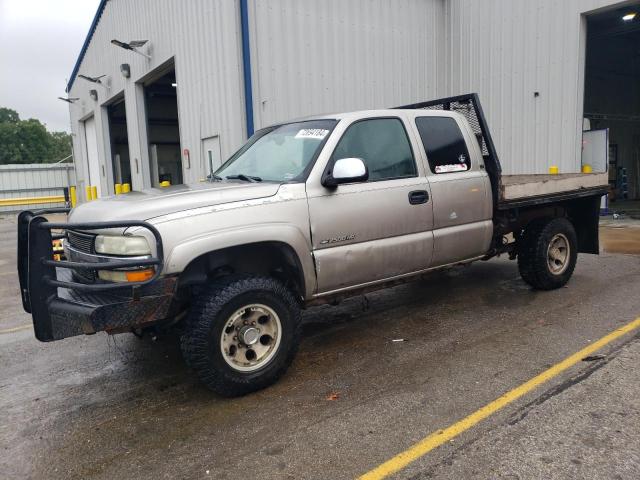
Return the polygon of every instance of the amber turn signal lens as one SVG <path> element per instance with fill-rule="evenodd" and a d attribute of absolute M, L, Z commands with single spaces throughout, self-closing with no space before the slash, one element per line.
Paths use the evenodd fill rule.
<path fill-rule="evenodd" d="M 154 269 L 147 269 L 143 270 L 130 271 L 126 272 L 126 277 L 128 282 L 140 282 L 148 280 L 153 277 L 154 273 L 155 273 Z"/>

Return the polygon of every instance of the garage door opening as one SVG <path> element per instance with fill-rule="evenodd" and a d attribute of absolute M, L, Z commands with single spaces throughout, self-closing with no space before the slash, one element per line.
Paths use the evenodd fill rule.
<path fill-rule="evenodd" d="M 174 185 L 183 183 L 183 176 L 181 156 L 177 96 L 177 88 L 175 70 L 172 68 L 160 77 L 144 86 L 147 121 L 147 131 L 149 146 L 150 174 L 150 182 L 152 186 L 157 187 L 166 182 Z"/>
<path fill-rule="evenodd" d="M 122 184 L 126 183 L 131 185 L 131 175 L 129 149 L 127 126 L 124 97 L 121 97 L 107 107 L 109 130 L 109 134 L 111 150 L 112 168 L 113 179 L 115 184 Z"/>
<path fill-rule="evenodd" d="M 640 1 L 639 3 L 597 14 L 587 17 L 587 39 L 584 106 L 585 130 L 608 129 L 609 143 L 609 155 L 610 207 L 615 210 L 633 211 L 637 210 L 640 214 Z"/>

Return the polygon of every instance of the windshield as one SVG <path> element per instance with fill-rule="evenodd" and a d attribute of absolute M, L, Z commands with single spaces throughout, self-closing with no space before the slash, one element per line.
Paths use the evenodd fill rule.
<path fill-rule="evenodd" d="M 314 158 L 319 149 L 337 122 L 333 120 L 314 120 L 287 124 L 258 132 L 233 156 L 214 173 L 214 180 L 230 179 L 246 181 L 259 181 L 286 182 L 294 180 L 301 176 Z"/>

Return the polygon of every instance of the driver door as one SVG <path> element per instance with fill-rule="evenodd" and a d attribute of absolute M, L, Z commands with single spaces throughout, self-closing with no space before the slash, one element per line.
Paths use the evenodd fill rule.
<path fill-rule="evenodd" d="M 429 187 L 420 162 L 416 161 L 406 129 L 400 117 L 362 119 L 352 123 L 345 131 L 333 151 L 329 164 L 339 159 L 355 157 L 363 160 L 369 171 L 369 181 L 340 185 L 333 190 L 319 185 L 308 185 L 308 197 L 313 254 L 317 273 L 317 294 L 323 294 L 373 283 L 428 268 L 431 262 L 433 246 L 433 217 Z"/>

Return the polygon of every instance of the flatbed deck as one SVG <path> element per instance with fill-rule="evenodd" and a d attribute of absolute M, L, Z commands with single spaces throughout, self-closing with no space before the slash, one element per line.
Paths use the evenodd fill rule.
<path fill-rule="evenodd" d="M 559 196 L 578 196 L 582 193 L 592 194 L 600 189 L 604 193 L 608 187 L 608 173 L 584 173 L 512 175 L 502 175 L 501 180 L 499 203 L 509 206 L 547 198 L 555 198 Z"/>

